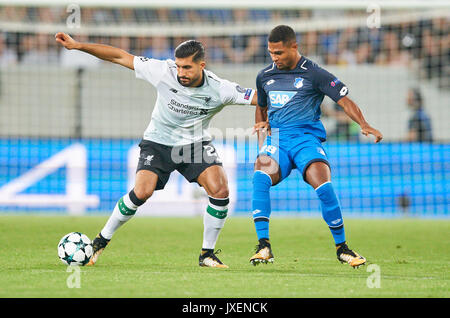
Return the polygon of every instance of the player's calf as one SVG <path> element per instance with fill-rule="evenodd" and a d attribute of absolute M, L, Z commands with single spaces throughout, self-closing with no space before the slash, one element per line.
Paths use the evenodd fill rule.
<path fill-rule="evenodd" d="M 104 227 L 94 240 L 93 245 L 94 250 L 91 259 L 87 265 L 94 265 L 103 251 L 106 246 L 111 239 L 115 232 L 124 224 L 134 216 L 136 212 L 138 207 L 145 202 L 139 199 L 138 199 L 133 189 L 126 195 L 119 199 L 110 217 Z"/>

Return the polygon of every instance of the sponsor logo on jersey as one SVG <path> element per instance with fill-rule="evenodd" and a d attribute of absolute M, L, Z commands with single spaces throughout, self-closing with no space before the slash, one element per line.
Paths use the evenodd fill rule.
<path fill-rule="evenodd" d="M 345 85 L 340 91 L 340 96 L 344 96 L 348 93 L 348 89 Z"/>
<path fill-rule="evenodd" d="M 303 81 L 304 79 L 300 77 L 296 78 L 295 77 L 294 83 L 294 87 L 296 87 L 298 89 L 302 87 L 303 85 Z"/>
<path fill-rule="evenodd" d="M 331 82 L 330 83 L 331 86 L 334 87 L 339 83 L 340 83 L 340 80 L 336 78 L 337 79 L 335 79 Z"/>
<path fill-rule="evenodd" d="M 247 89 L 245 93 L 244 99 L 247 100 L 250 98 L 252 91 L 252 89 Z"/>
<path fill-rule="evenodd" d="M 297 93 L 298 92 L 292 91 L 270 91 L 269 93 L 270 103 L 271 101 L 271 106 L 276 108 L 280 108 L 286 105 Z"/>

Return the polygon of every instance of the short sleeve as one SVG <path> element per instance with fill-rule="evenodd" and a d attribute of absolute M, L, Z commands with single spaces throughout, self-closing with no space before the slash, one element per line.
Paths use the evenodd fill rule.
<path fill-rule="evenodd" d="M 347 86 L 332 74 L 322 68 L 318 67 L 317 68 L 314 75 L 314 80 L 316 89 L 322 93 L 329 97 L 335 102 L 337 103 L 340 99 L 348 94 L 348 90 Z"/>
<path fill-rule="evenodd" d="M 231 82 L 227 80 L 222 80 L 221 85 L 220 94 L 223 104 L 228 105 L 232 104 L 239 105 L 250 105 L 253 97 L 255 93 L 255 90 L 251 88 L 242 88 L 239 84 Z"/>
<path fill-rule="evenodd" d="M 165 61 L 139 56 L 135 56 L 133 61 L 134 65 L 135 72 L 136 78 L 142 79 L 147 81 L 153 85 L 153 86 L 157 86 L 160 81 L 165 74 L 168 68 L 167 62 Z"/>
<path fill-rule="evenodd" d="M 262 81 L 260 76 L 257 76 L 256 82 L 257 94 L 257 100 L 258 106 L 263 107 L 267 107 L 267 95 L 264 89 L 263 88 Z"/>

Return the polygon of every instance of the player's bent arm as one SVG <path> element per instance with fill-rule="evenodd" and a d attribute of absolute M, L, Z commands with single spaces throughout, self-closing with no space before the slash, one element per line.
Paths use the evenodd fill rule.
<path fill-rule="evenodd" d="M 255 91 L 255 92 L 252 99 L 251 104 L 252 105 L 258 106 L 257 101 L 257 91 Z"/>
<path fill-rule="evenodd" d="M 267 135 L 271 135 L 270 126 L 268 121 L 268 117 L 267 112 L 268 107 L 262 107 L 258 105 L 256 105 L 255 116 L 255 124 L 253 128 L 253 133 L 257 131 L 258 144 L 261 148 Z"/>
<path fill-rule="evenodd" d="M 361 133 L 365 135 L 371 134 L 375 136 L 375 144 L 382 140 L 383 136 L 378 130 L 370 126 L 368 122 L 365 119 L 360 108 L 348 97 L 344 96 L 343 98 L 339 99 L 337 103 L 342 107 L 347 115 L 353 120 L 360 125 L 361 129 Z"/>
<path fill-rule="evenodd" d="M 134 70 L 134 55 L 131 54 L 119 48 L 114 47 L 107 45 L 91 43 L 84 43 L 78 42 L 65 33 L 60 32 L 55 35 L 56 41 L 62 45 L 67 49 L 76 49 L 85 52 L 94 56 L 100 59 L 121 65 L 130 69 Z"/>
<path fill-rule="evenodd" d="M 267 115 L 267 111 L 268 107 L 262 107 L 258 105 L 256 105 L 255 114 L 255 124 L 261 122 L 266 122 L 268 117 Z"/>

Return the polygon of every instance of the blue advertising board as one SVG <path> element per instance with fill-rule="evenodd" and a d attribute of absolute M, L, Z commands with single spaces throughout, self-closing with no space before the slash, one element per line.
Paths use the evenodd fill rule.
<path fill-rule="evenodd" d="M 68 211 L 87 213 L 110 212 L 119 198 L 127 192 L 132 184 L 138 150 L 137 145 L 140 140 L 122 139 L 39 139 L 9 138 L 0 140 L 0 212 L 34 211 L 64 213 Z M 448 217 L 450 208 L 449 192 L 450 178 L 450 144 L 394 143 L 369 144 L 361 143 L 336 143 L 326 142 L 325 147 L 332 169 L 332 180 L 345 214 L 389 217 L 404 214 L 425 217 Z M 230 186 L 235 190 L 231 191 L 234 215 L 250 215 L 252 186 L 253 164 L 257 151 L 255 143 L 231 142 L 224 145 L 233 152 L 231 164 L 227 165 Z M 304 182 L 298 171 L 294 170 L 288 178 L 271 189 L 272 210 L 275 215 L 319 215 L 320 207 L 314 190 Z M 185 200 L 191 200 L 183 191 L 185 185 L 190 186 L 181 176 L 173 177 L 168 183 L 176 183 L 170 197 L 172 201 L 177 201 L 176 195 L 184 196 Z M 171 200 L 162 201 L 167 205 Z"/>

